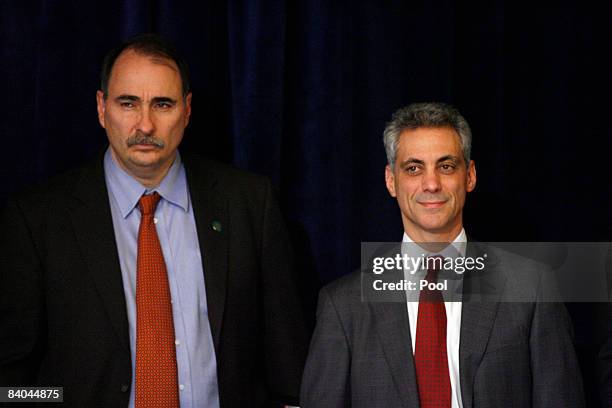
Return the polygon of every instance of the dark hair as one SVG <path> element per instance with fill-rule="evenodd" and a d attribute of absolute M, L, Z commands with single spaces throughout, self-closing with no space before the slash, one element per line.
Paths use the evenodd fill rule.
<path fill-rule="evenodd" d="M 431 103 L 414 103 L 398 110 L 393 115 L 391 121 L 387 123 L 383 133 L 383 139 L 387 157 L 388 163 L 393 170 L 394 166 L 401 133 L 407 129 L 416 129 L 422 127 L 448 127 L 454 130 L 458 135 L 463 154 L 465 165 L 469 167 L 472 138 L 471 130 L 467 122 L 457 109 L 445 103 L 429 102 Z"/>
<path fill-rule="evenodd" d="M 119 56 L 126 50 L 132 50 L 143 55 L 171 60 L 175 62 L 178 68 L 181 79 L 183 97 L 186 97 L 190 90 L 189 70 L 186 62 L 178 52 L 175 47 L 158 34 L 150 33 L 144 33 L 131 38 L 124 43 L 110 51 L 105 57 L 103 61 L 100 77 L 101 81 L 101 87 L 105 100 L 108 95 L 108 91 L 109 79 L 115 62 Z"/>

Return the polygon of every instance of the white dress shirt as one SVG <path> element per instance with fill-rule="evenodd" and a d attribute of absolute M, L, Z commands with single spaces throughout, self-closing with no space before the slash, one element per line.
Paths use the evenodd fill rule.
<path fill-rule="evenodd" d="M 459 362 L 459 351 L 462 304 L 460 301 L 450 302 L 444 301 L 447 319 L 447 354 L 451 387 L 452 404 L 452 408 L 463 408 L 461 396 Z M 465 256 L 467 243 L 467 238 L 463 228 L 457 237 L 453 241 L 451 249 L 446 249 L 437 254 L 424 254 L 427 255 L 441 255 L 446 258 L 450 256 Z M 408 301 L 407 306 L 412 344 L 413 355 L 415 351 L 416 334 L 418 311 L 419 305 L 418 301 Z M 415 242 L 405 233 L 402 242 L 409 243 Z M 422 273 L 424 278 L 425 271 L 415 273 Z M 422 254 L 414 254 L 414 256 L 419 256 Z M 410 246 L 411 249 L 417 246 Z"/>

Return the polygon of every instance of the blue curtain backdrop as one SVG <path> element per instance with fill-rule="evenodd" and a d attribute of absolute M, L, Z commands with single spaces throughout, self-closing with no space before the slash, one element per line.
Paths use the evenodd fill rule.
<path fill-rule="evenodd" d="M 106 144 L 105 135 L 97 122 L 95 104 L 99 68 L 104 54 L 127 37 L 143 32 L 159 32 L 173 41 L 187 58 L 193 79 L 193 115 L 182 149 L 198 152 L 268 176 L 275 182 L 300 260 L 306 307 L 311 309 L 318 286 L 346 274 L 358 266 L 360 241 L 392 241 L 401 238 L 402 228 L 397 204 L 388 196 L 383 181 L 385 158 L 381 140 L 383 126 L 395 109 L 414 101 L 443 101 L 455 104 L 473 126 L 473 154 L 478 170 L 478 188 L 469 196 L 465 226 L 470 235 L 485 241 L 611 241 L 610 112 L 612 65 L 609 58 L 612 22 L 605 7 L 576 1 L 547 4 L 501 0 L 479 3 L 444 1 L 326 1 L 304 0 L 201 1 L 139 0 L 92 2 L 37 0 L 0 0 L 0 84 L 0 132 L 2 144 L 0 200 L 30 184 L 85 162 Z M 570 305 L 590 397 L 595 396 L 592 359 L 599 343 L 593 334 L 590 305 Z"/>

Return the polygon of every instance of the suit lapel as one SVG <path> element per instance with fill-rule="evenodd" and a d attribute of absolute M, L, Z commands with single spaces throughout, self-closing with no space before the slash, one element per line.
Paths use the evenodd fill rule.
<path fill-rule="evenodd" d="M 116 245 L 108 194 L 105 182 L 101 155 L 96 162 L 85 168 L 81 178 L 75 187 L 74 194 L 76 199 L 68 210 L 78 245 L 108 314 L 113 327 L 123 347 L 129 352 L 129 330 L 120 264 Z"/>
<path fill-rule="evenodd" d="M 488 250 L 484 271 L 470 271 L 463 279 L 464 290 L 461 320 L 459 356 L 460 364 L 460 383 L 463 405 L 466 408 L 472 407 L 473 401 L 473 390 L 475 374 L 484 354 L 496 316 L 499 303 L 499 298 L 504 285 L 504 277 L 497 268 L 499 260 Z M 483 256 L 485 252 L 479 244 L 468 243 L 467 257 L 474 257 Z"/>
<path fill-rule="evenodd" d="M 371 302 L 369 305 L 374 316 L 373 320 L 376 325 L 376 331 L 383 348 L 385 358 L 390 369 L 395 386 L 405 407 L 418 407 L 419 403 L 414 362 L 412 351 L 411 339 L 406 302 L 395 302 L 391 303 Z"/>
<path fill-rule="evenodd" d="M 199 245 L 203 263 L 209 319 L 215 349 L 218 353 L 226 297 L 228 266 L 228 248 L 229 218 L 226 197 L 218 191 L 218 181 L 212 169 L 208 168 L 201 162 L 185 157 L 185 165 L 190 194 L 193 206 L 198 236 Z"/>

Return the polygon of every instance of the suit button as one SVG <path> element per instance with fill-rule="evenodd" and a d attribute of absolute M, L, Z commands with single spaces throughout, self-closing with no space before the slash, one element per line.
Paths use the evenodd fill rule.
<path fill-rule="evenodd" d="M 129 388 L 129 385 L 127 384 L 122 384 L 121 387 L 121 392 L 127 392 Z"/>

